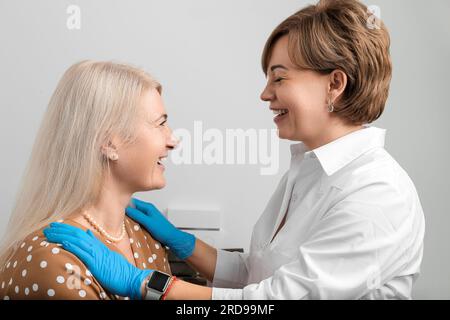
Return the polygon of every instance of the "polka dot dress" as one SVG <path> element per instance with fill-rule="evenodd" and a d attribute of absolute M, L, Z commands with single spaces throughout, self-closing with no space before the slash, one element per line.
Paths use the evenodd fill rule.
<path fill-rule="evenodd" d="M 60 245 L 47 242 L 42 229 L 30 235 L 22 241 L 12 257 L 6 262 L 4 266 L 0 266 L 0 299 L 6 300 L 15 299 L 47 299 L 106 300 L 115 299 L 128 300 L 130 297 L 122 297 L 111 294 L 104 288 L 100 284 L 86 267 L 76 256 L 65 250 Z M 151 237 L 149 233 L 137 223 L 126 216 L 126 229 L 130 239 L 130 246 L 133 253 L 135 265 L 141 269 L 152 269 L 171 274 L 165 247 Z M 112 250 L 120 253 L 116 246 L 97 233 L 97 237 Z M 72 220 L 67 220 L 63 222 L 86 230 L 85 227 Z"/>

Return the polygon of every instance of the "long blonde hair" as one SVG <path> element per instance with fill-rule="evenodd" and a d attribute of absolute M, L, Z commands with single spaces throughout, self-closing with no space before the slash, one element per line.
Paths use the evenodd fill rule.
<path fill-rule="evenodd" d="M 112 62 L 82 61 L 71 66 L 63 75 L 52 96 L 38 132 L 28 164 L 19 189 L 6 233 L 0 246 L 0 267 L 4 264 L 16 250 L 22 239 L 53 221 L 66 218 L 73 213 L 86 208 L 96 199 L 100 191 L 104 175 L 108 167 L 108 162 L 101 152 L 101 147 L 109 142 L 113 135 L 119 137 L 126 143 L 133 142 L 135 122 L 139 116 L 138 109 L 139 98 L 145 90 L 153 88 L 161 92 L 161 86 L 148 74 L 141 70 L 131 66 Z"/>

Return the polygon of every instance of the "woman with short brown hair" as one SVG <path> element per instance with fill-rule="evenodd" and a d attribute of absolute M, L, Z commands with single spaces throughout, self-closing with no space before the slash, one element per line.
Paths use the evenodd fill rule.
<path fill-rule="evenodd" d="M 388 95 L 392 72 L 392 65 L 389 51 L 390 41 L 389 34 L 383 22 L 374 15 L 370 15 L 366 7 L 358 1 L 339 0 L 321 1 L 316 5 L 309 6 L 292 15 L 280 24 L 272 33 L 266 43 L 262 57 L 262 67 L 265 73 L 269 72 L 269 65 L 275 45 L 280 38 L 287 37 L 289 58 L 294 68 L 300 70 L 310 70 L 326 76 L 336 70 L 342 71 L 346 77 L 346 84 L 345 89 L 339 97 L 339 103 L 334 102 L 338 97 L 329 97 L 329 104 L 334 106 L 332 113 L 351 124 L 362 124 L 371 123 L 379 118 L 383 112 Z"/>

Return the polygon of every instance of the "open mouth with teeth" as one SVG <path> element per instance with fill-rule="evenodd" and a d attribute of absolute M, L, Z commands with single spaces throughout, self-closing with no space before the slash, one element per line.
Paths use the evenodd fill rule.
<path fill-rule="evenodd" d="M 281 120 L 286 117 L 286 115 L 290 112 L 286 109 L 278 109 L 276 110 L 274 109 L 272 110 L 275 116 L 274 121 L 277 122 Z"/>
<path fill-rule="evenodd" d="M 158 159 L 160 160 L 156 162 L 158 163 L 157 164 L 162 167 L 165 168 L 164 163 L 166 162 L 167 158 L 168 157 L 162 157 Z"/>

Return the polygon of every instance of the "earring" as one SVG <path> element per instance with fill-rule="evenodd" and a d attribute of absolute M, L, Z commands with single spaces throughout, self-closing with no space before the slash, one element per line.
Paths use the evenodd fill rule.
<path fill-rule="evenodd" d="M 329 113 L 333 113 L 334 111 L 334 106 L 333 101 L 332 103 L 330 98 L 329 100 L 328 109 Z"/>
<path fill-rule="evenodd" d="M 101 152 L 104 158 L 106 158 L 112 161 L 117 161 L 119 157 L 116 151 L 116 149 L 109 141 L 107 148 L 106 146 L 102 146 L 101 148 Z"/>
<path fill-rule="evenodd" d="M 113 161 L 117 161 L 118 159 L 118 154 L 114 152 L 110 152 L 112 153 L 108 153 L 108 158 Z"/>

